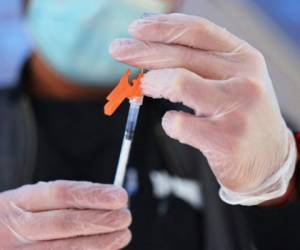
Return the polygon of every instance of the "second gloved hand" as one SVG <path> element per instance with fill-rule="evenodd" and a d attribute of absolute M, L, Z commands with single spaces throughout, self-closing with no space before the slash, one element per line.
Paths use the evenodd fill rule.
<path fill-rule="evenodd" d="M 154 15 L 137 20 L 130 25 L 129 31 L 136 39 L 118 39 L 111 44 L 110 51 L 115 59 L 137 67 L 150 70 L 142 81 L 144 93 L 154 98 L 165 98 L 173 102 L 180 102 L 193 109 L 194 114 L 172 111 L 167 113 L 163 119 L 163 126 L 167 134 L 183 143 L 189 144 L 200 150 L 206 156 L 215 175 L 221 186 L 220 193 L 222 199 L 228 203 L 233 204 L 253 205 L 282 196 L 286 191 L 290 180 L 294 173 L 296 156 L 294 137 L 283 120 L 268 72 L 264 58 L 261 53 L 244 41 L 236 37 L 224 29 L 202 18 L 180 14 Z"/>
<path fill-rule="evenodd" d="M 126 210 L 127 196 L 124 190 L 108 185 L 94 184 L 86 182 L 77 182 L 57 181 L 49 183 L 39 183 L 35 185 L 29 185 L 18 189 L 5 192 L 0 194 L 0 249 L 11 250 L 38 250 L 53 249 L 62 250 L 71 249 L 82 250 L 86 249 L 93 250 L 116 250 L 126 246 L 130 240 L 131 236 L 127 228 L 131 222 L 131 218 L 130 213 Z"/>

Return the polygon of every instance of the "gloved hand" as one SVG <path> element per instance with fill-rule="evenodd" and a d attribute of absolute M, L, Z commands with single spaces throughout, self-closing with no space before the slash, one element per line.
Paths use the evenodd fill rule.
<path fill-rule="evenodd" d="M 131 236 L 127 228 L 131 222 L 131 217 L 129 212 L 125 208 L 127 201 L 127 196 L 125 191 L 113 186 L 80 182 L 57 181 L 49 183 L 39 183 L 35 185 L 28 185 L 15 190 L 8 191 L 0 194 L 0 249 L 11 250 L 34 250 L 55 249 L 59 250 L 74 249 L 116 250 L 125 247 L 130 240 Z"/>
<path fill-rule="evenodd" d="M 296 157 L 295 143 L 292 134 L 283 120 L 263 55 L 257 50 L 244 41 L 236 37 L 224 29 L 202 18 L 180 14 L 150 16 L 134 21 L 129 28 L 129 32 L 136 39 L 117 39 L 110 45 L 110 53 L 117 60 L 137 67 L 151 70 L 145 76 L 142 81 L 143 90 L 146 95 L 155 98 L 165 98 L 173 102 L 180 102 L 193 109 L 194 114 L 171 111 L 164 116 L 162 124 L 167 134 L 183 143 L 193 146 L 201 151 L 207 158 L 214 174 L 221 186 L 220 193 L 221 198 L 228 203 L 233 204 L 253 205 L 282 196 L 286 191 L 290 180 L 294 172 Z"/>

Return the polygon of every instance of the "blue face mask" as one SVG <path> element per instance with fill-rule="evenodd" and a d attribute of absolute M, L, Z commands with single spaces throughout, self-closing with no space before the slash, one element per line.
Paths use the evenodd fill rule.
<path fill-rule="evenodd" d="M 109 43 L 116 38 L 128 36 L 127 31 L 128 24 L 135 19 L 140 17 L 146 11 L 150 10 L 134 4 L 134 1 L 127 0 L 32 0 L 27 15 L 27 22 L 35 48 L 44 59 L 56 72 L 69 79 L 77 83 L 102 86 L 109 86 L 114 84 L 124 72 L 127 67 L 116 62 L 111 58 L 108 52 Z M 151 2 L 155 0 L 147 0 Z"/>

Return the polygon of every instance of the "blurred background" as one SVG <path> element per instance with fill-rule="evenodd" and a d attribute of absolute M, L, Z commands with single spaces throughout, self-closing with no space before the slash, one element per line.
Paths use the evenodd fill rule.
<path fill-rule="evenodd" d="M 295 129 L 300 130 L 300 117 L 294 107 L 299 106 L 300 98 L 299 70 L 300 62 L 299 56 L 300 46 L 300 17 L 299 13 L 300 9 L 300 1 L 296 0 L 275 0 L 273 1 L 263 0 L 185 0 L 182 5 L 177 11 L 201 16 L 209 19 L 224 27 L 232 32 L 246 40 L 263 52 L 267 60 L 271 74 L 282 109 L 290 125 Z M 27 48 L 24 36 L 20 32 L 23 28 L 21 25 L 20 14 L 23 10 L 21 6 L 16 9 L 16 5 L 21 5 L 19 0 L 12 0 L 5 3 L 11 11 L 2 11 L 0 7 L 1 28 L 0 26 L 0 47 L 2 52 L 8 50 L 15 55 L 2 54 L 0 61 L 1 66 L 0 73 L 5 82 L 16 80 L 10 78 L 15 77 L 12 72 L 19 68 L 22 64 L 19 58 L 24 58 Z M 10 20 L 10 25 L 6 25 L 5 20 Z"/>

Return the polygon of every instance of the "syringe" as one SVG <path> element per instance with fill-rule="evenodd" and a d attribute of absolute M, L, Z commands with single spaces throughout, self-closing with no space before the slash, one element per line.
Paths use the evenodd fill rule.
<path fill-rule="evenodd" d="M 114 185 L 119 186 L 123 186 L 125 178 L 128 161 L 131 147 L 135 131 L 139 113 L 140 108 L 143 103 L 143 97 L 138 97 L 140 98 L 135 98 L 130 100 L 130 106 L 126 124 L 125 133 L 123 139 L 120 155 L 117 167 L 116 175 L 115 176 Z"/>

